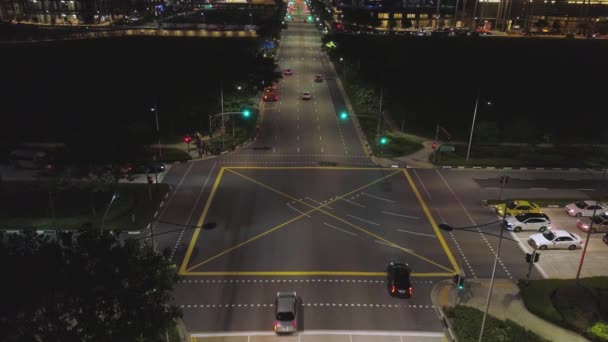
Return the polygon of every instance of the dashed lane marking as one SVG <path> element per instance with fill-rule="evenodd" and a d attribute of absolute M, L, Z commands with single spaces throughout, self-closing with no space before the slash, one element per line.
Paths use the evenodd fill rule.
<path fill-rule="evenodd" d="M 407 218 L 414 219 L 419 219 L 419 217 L 406 215 L 399 214 L 383 211 L 382 212 L 382 213 L 395 216 Z"/>
<path fill-rule="evenodd" d="M 332 228 L 337 230 L 351 235 L 358 236 L 357 234 L 341 229 L 332 225 L 328 223 L 324 222 L 324 225 Z"/>
<path fill-rule="evenodd" d="M 424 236 L 436 238 L 437 236 L 433 234 L 427 234 L 415 232 L 409 231 L 398 229 L 397 230 L 397 231 L 405 233 L 407 233 L 411 234 Z"/>
<path fill-rule="evenodd" d="M 356 219 L 360 221 L 368 223 L 373 225 L 380 226 L 380 224 L 363 219 L 349 214 L 346 215 L 346 216 Z"/>
<path fill-rule="evenodd" d="M 361 194 L 369 197 L 384 201 L 392 203 L 395 203 L 395 201 L 379 197 L 362 192 Z"/>

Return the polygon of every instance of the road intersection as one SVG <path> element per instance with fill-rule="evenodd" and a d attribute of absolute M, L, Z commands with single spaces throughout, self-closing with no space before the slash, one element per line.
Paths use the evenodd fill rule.
<path fill-rule="evenodd" d="M 378 336 L 396 334 L 404 340 L 440 340 L 443 330 L 430 298 L 431 289 L 437 282 L 448 279 L 462 269 L 470 278 L 489 278 L 498 238 L 482 233 L 499 234 L 500 225 L 495 224 L 470 232 L 459 231 L 443 232 L 436 227 L 441 222 L 457 227 L 483 224 L 498 220 L 493 210 L 482 205 L 482 201 L 499 197 L 499 175 L 508 174 L 512 180 L 503 193 L 503 198 L 588 198 L 601 189 L 601 181 L 585 172 L 378 167 L 368 156 L 352 120 L 340 120 L 338 114 L 347 107 L 330 62 L 320 51 L 320 35 L 313 24 L 302 22 L 304 8 L 298 3 L 294 19 L 284 33 L 279 58 L 281 69 L 290 68 L 295 72 L 278 83 L 280 101 L 265 103 L 259 138 L 242 149 L 215 158 L 174 165 L 162 180 L 172 186 L 172 192 L 152 225 L 159 248 L 168 250 L 179 268 L 181 279 L 175 289 L 175 302 L 184 312 L 183 320 L 188 331 L 201 338 L 211 333 L 230 333 L 251 336 L 272 334 L 274 295 L 279 291 L 296 291 L 301 299 L 299 330 L 305 340 L 307 331 L 352 331 L 376 331 Z M 507 242 L 502 246 L 496 278 L 521 279 L 529 270 L 525 260 L 525 233 L 509 235 L 520 243 Z M 384 270 L 389 261 L 403 261 L 412 265 L 414 294 L 411 299 L 394 299 L 387 294 Z M 541 258 L 541 265 L 556 268 L 549 260 L 577 259 L 571 251 L 550 251 L 552 257 Z M 562 212 L 551 213 L 555 222 L 571 228 L 572 221 Z M 533 272 L 533 278 L 564 272 L 548 271 Z M 304 101 L 300 98 L 301 91 L 310 91 L 313 99 Z M 604 253 L 594 235 L 593 253 Z M 316 73 L 325 75 L 324 82 L 313 82 Z"/>

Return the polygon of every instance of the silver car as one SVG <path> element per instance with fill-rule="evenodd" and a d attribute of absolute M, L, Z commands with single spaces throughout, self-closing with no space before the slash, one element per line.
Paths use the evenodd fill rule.
<path fill-rule="evenodd" d="M 297 330 L 297 321 L 298 317 L 297 313 L 298 305 L 298 300 L 296 292 L 277 292 L 275 303 L 275 312 L 274 331 L 278 334 L 284 334 L 295 333 Z"/>
<path fill-rule="evenodd" d="M 580 201 L 576 202 L 566 205 L 565 209 L 568 215 L 578 217 L 586 216 L 591 217 L 594 213 L 597 215 L 603 212 L 608 211 L 608 206 L 603 203 L 594 201 L 590 201 Z"/>

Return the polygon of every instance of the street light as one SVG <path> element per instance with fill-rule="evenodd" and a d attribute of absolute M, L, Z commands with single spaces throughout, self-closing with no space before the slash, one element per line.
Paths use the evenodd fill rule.
<path fill-rule="evenodd" d="M 156 109 L 156 107 L 153 107 L 149 110 L 155 114 L 156 128 L 157 133 L 158 137 L 158 149 L 159 157 L 162 157 L 162 149 L 160 137 L 160 131 L 159 126 L 158 113 Z"/>
<path fill-rule="evenodd" d="M 500 229 L 499 241 L 495 257 L 492 273 L 491 279 L 486 302 L 486 305 L 483 317 L 478 341 L 482 342 L 484 329 L 492 292 L 497 265 L 503 239 L 505 239 L 519 243 L 520 241 L 504 237 L 503 238 L 504 227 L 501 226 Z M 461 230 L 465 230 L 468 228 L 477 228 L 504 221 L 505 220 L 507 211 L 505 206 L 505 210 L 503 212 L 503 216 L 501 220 L 488 223 L 480 225 L 465 227 L 455 228 L 449 225 L 445 224 L 440 224 L 439 228 L 446 231 L 450 231 L 456 229 Z M 503 176 L 501 179 L 501 186 L 498 200 L 499 202 L 505 184 L 508 178 Z M 495 234 L 482 233 L 488 235 L 496 236 Z"/>
<path fill-rule="evenodd" d="M 588 230 L 586 240 L 581 257 L 581 258 L 577 272 L 576 279 L 578 283 L 583 264 L 586 253 L 587 247 L 588 246 L 590 237 L 593 230 L 594 219 L 596 215 L 596 211 L 598 206 L 598 200 L 595 201 L 595 206 L 591 220 Z M 606 169 L 603 169 L 602 180 L 604 180 L 606 173 Z"/>
<path fill-rule="evenodd" d="M 119 198 L 119 194 L 118 192 L 114 192 L 110 201 L 102 218 L 101 227 L 101 229 L 102 233 L 104 229 L 105 219 L 109 211 L 111 206 L 115 200 Z"/>
<path fill-rule="evenodd" d="M 477 96 L 476 98 L 473 116 L 469 139 L 466 156 L 466 160 L 468 161 L 469 159 L 472 140 L 474 129 L 478 107 L 480 95 L 480 88 L 478 88 Z M 489 106 L 492 105 L 492 101 L 486 101 L 486 103 L 485 104 Z"/>

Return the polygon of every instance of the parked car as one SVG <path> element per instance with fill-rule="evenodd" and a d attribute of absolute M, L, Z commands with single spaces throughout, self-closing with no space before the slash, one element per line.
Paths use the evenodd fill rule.
<path fill-rule="evenodd" d="M 551 229 L 551 222 L 549 218 L 546 214 L 542 213 L 526 213 L 508 217 L 503 221 L 503 225 L 506 229 L 511 230 L 517 232 L 524 230 L 536 230 L 540 232 L 544 232 L 548 229 Z"/>
<path fill-rule="evenodd" d="M 277 292 L 275 303 L 275 313 L 274 330 L 276 334 L 296 333 L 297 329 L 297 321 L 298 317 L 297 313 L 298 309 L 298 301 L 296 292 Z"/>
<path fill-rule="evenodd" d="M 411 285 L 410 276 L 412 271 L 409 265 L 403 263 L 395 262 L 390 262 L 387 268 L 387 288 L 390 296 L 397 297 L 410 298 L 413 293 L 413 289 Z"/>
<path fill-rule="evenodd" d="M 599 231 L 604 232 L 608 232 L 608 213 L 604 212 L 591 218 L 587 221 L 586 219 L 579 219 L 577 223 L 577 227 L 582 231 L 587 232 L 591 229 L 591 233 L 595 233 Z M 591 226 L 591 222 L 594 224 Z"/>
<path fill-rule="evenodd" d="M 293 73 L 292 69 L 289 68 L 284 70 L 284 75 L 292 75 Z"/>
<path fill-rule="evenodd" d="M 566 249 L 573 250 L 582 247 L 583 243 L 582 239 L 577 235 L 564 230 L 547 230 L 546 232 L 531 235 L 528 240 L 530 246 L 535 249 L 545 250 L 549 248 L 554 249 Z"/>
<path fill-rule="evenodd" d="M 600 202 L 592 201 L 580 201 L 568 204 L 565 208 L 566 212 L 571 216 L 579 217 L 586 216 L 590 217 L 593 216 L 594 212 L 597 214 L 608 211 L 608 206 Z"/>
<path fill-rule="evenodd" d="M 508 201 L 507 203 L 503 203 L 496 205 L 495 210 L 497 215 L 502 216 L 504 215 L 506 209 L 506 216 L 510 216 L 515 215 L 532 212 L 533 213 L 541 213 L 540 207 L 536 204 L 528 201 L 520 200 L 515 201 Z"/>

